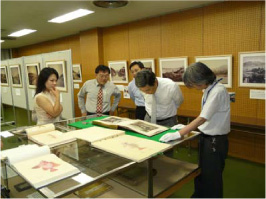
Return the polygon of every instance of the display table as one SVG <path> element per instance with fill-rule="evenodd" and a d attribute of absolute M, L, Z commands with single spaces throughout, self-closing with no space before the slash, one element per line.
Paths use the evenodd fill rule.
<path fill-rule="evenodd" d="M 91 177 L 91 181 L 87 182 L 77 182 L 71 177 L 54 183 L 36 190 L 31 187 L 25 190 L 27 193 L 32 192 L 37 192 L 48 198 L 67 197 L 73 193 L 79 197 L 87 197 L 84 194 L 91 192 L 87 187 L 99 182 L 103 182 L 110 186 L 103 191 L 99 197 L 111 197 L 116 198 L 131 197 L 166 197 L 170 195 L 183 184 L 191 180 L 199 174 L 199 170 L 198 165 L 188 162 L 182 161 L 167 157 L 161 153 L 143 162 L 138 163 L 98 149 L 91 147 L 89 143 L 78 139 L 76 142 L 58 146 L 50 150 L 60 158 L 76 167 L 83 173 Z M 25 182 L 20 176 L 16 176 L 4 179 L 7 171 L 4 169 L 1 178 L 2 184 L 11 190 L 10 195 L 11 198 L 19 198 L 24 197 L 24 191 L 19 192 L 16 190 L 18 184 Z M 70 124 L 80 122 L 81 124 L 92 125 L 88 120 L 93 120 L 96 115 L 65 120 L 55 123 L 56 129 L 65 132 L 78 129 Z M 4 146 L 11 141 L 14 146 L 29 143 L 25 135 L 15 135 L 15 136 L 3 139 Z M 179 142 L 171 142 L 172 147 L 178 146 Z M 8 167 L 3 160 L 2 162 L 4 168 Z M 66 149 L 70 153 L 63 153 Z"/>

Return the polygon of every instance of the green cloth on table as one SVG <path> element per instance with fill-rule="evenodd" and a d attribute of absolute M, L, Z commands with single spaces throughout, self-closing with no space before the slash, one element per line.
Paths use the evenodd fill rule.
<path fill-rule="evenodd" d="M 92 121 L 96 120 L 100 120 L 108 117 L 110 116 L 102 116 L 100 117 L 99 117 L 92 118 L 85 120 L 72 123 L 71 123 L 67 125 L 75 127 L 81 129 L 82 129 L 94 126 L 96 126 L 92 124 Z M 83 123 L 86 122 L 86 124 Z"/>
<path fill-rule="evenodd" d="M 177 131 L 175 130 L 169 129 L 163 132 L 153 136 L 149 137 L 132 131 L 126 129 L 122 129 L 125 130 L 126 135 L 129 135 L 134 136 L 151 140 L 155 141 L 160 142 L 159 139 L 164 135 L 167 133 L 172 133 Z M 82 121 L 80 121 L 73 123 L 67 125 L 82 129 L 87 128 L 94 126 L 99 126 L 97 125 L 92 124 L 92 121 L 96 120 L 100 120 L 108 117 L 110 116 L 103 116 L 101 117 L 97 117 L 89 119 Z M 86 122 L 86 124 L 82 124 L 85 122 Z M 104 126 L 103 128 L 105 128 Z"/>

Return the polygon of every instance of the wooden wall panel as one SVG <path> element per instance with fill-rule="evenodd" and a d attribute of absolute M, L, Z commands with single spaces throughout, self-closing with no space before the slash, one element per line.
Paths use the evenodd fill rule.
<path fill-rule="evenodd" d="M 162 45 L 162 57 L 171 57 L 188 56 L 188 64 L 193 63 L 194 61 L 194 57 L 202 54 L 202 25 L 203 21 L 202 16 L 202 7 L 197 9 L 189 10 L 188 11 L 176 13 L 164 16 L 161 17 Z M 190 115 L 197 116 L 200 112 L 202 92 L 193 89 L 189 89 L 184 86 L 180 86 L 185 100 L 179 109 L 178 112 L 179 115 Z"/>
<path fill-rule="evenodd" d="M 121 25 L 113 27 L 103 29 L 103 55 L 104 64 L 108 66 L 108 61 L 112 61 L 125 60 L 129 61 L 127 63 L 128 67 L 130 58 L 129 53 L 129 25 L 127 24 L 125 25 Z M 122 96 L 119 104 L 124 104 L 122 105 L 128 104 L 132 106 L 134 104 L 132 100 L 123 98 L 124 97 Z M 129 85 L 127 84 L 119 84 L 122 85 Z M 123 95 L 123 91 L 121 94 Z M 128 75 L 130 75 L 129 72 Z"/>
<path fill-rule="evenodd" d="M 156 18 L 148 19 L 131 23 L 129 25 L 129 55 L 130 59 L 150 58 L 157 58 L 161 56 L 161 36 L 160 19 L 161 18 L 157 17 Z M 156 59 L 155 60 L 155 72 L 158 77 L 159 73 L 158 60 Z M 132 80 L 132 76 L 130 73 L 130 80 Z"/>
<path fill-rule="evenodd" d="M 129 35 L 128 29 L 128 25 L 119 25 L 121 26 L 117 26 L 103 29 L 103 48 L 104 60 L 104 64 L 108 65 L 108 61 L 125 60 L 129 60 L 129 38 L 128 33 Z"/>
<path fill-rule="evenodd" d="M 195 56 L 233 54 L 233 87 L 227 91 L 236 92 L 236 102 L 231 104 L 231 113 L 232 122 L 255 125 L 265 126 L 265 100 L 259 100 L 249 99 L 250 88 L 238 87 L 238 64 L 239 60 L 238 56 L 238 52 L 261 51 L 265 50 L 265 1 L 254 1 L 250 2 L 246 1 L 226 1 L 205 7 L 193 9 L 167 15 L 102 29 L 96 29 L 80 33 L 79 35 L 67 37 L 30 46 L 19 48 L 15 56 L 23 56 L 51 52 L 58 50 L 72 49 L 72 56 L 73 63 L 81 63 L 83 72 L 83 81 L 94 78 L 94 69 L 99 63 L 103 63 L 107 65 L 108 61 L 121 60 L 127 60 L 129 65 L 130 60 L 136 58 L 155 58 L 156 62 L 156 73 L 158 77 L 160 73 L 158 61 L 159 57 L 167 57 L 188 56 L 189 63 L 193 63 Z M 179 111 L 180 115 L 196 116 L 199 115 L 202 92 L 182 86 L 181 87 L 185 100 Z M 133 101 L 124 99 L 120 103 L 124 105 L 128 104 L 133 105 Z M 130 72 L 129 80 L 133 79 Z"/>

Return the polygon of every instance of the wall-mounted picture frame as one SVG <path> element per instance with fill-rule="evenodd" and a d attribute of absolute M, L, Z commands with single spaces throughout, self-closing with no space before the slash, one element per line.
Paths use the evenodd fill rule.
<path fill-rule="evenodd" d="M 128 74 L 127 65 L 127 61 L 108 61 L 108 65 L 110 69 L 110 80 L 114 83 L 128 83 Z"/>
<path fill-rule="evenodd" d="M 40 68 L 39 63 L 32 63 L 28 64 L 24 64 L 26 65 L 27 79 L 28 87 L 32 89 L 36 88 L 36 87 L 38 76 L 40 72 Z"/>
<path fill-rule="evenodd" d="M 67 92 L 67 78 L 66 74 L 65 61 L 49 61 L 47 62 L 46 63 L 46 67 L 54 68 L 58 73 L 59 77 L 57 83 L 57 89 L 60 91 Z"/>
<path fill-rule="evenodd" d="M 232 55 L 216 55 L 214 56 L 199 56 L 195 57 L 195 61 L 198 62 L 204 63 L 206 65 L 216 74 L 216 79 L 224 78 L 220 81 L 226 88 L 232 88 Z"/>
<path fill-rule="evenodd" d="M 74 64 L 73 63 L 72 68 L 73 82 L 82 82 L 82 76 L 81 65 L 79 64 Z"/>
<path fill-rule="evenodd" d="M 172 79 L 175 82 L 180 85 L 184 85 L 183 80 L 183 75 L 188 65 L 188 58 L 186 57 L 172 57 L 168 58 L 159 58 L 160 72 L 161 77 L 166 78 Z"/>
<path fill-rule="evenodd" d="M 13 65 L 8 67 L 10 67 L 11 78 L 12 86 L 15 87 L 20 87 L 24 86 L 22 84 L 21 72 L 20 65 Z"/>
<path fill-rule="evenodd" d="M 242 87 L 252 87 L 265 88 L 265 52 L 240 52 L 239 55 L 239 86 Z"/>
<path fill-rule="evenodd" d="M 132 58 L 131 63 L 135 61 L 139 61 L 142 62 L 145 68 L 151 70 L 154 74 L 155 72 L 155 62 L 153 58 L 146 58 L 144 59 L 133 59 Z"/>
<path fill-rule="evenodd" d="M 0 67 L 1 73 L 1 86 L 8 86 L 8 79 L 7 66 L 2 66 Z"/>

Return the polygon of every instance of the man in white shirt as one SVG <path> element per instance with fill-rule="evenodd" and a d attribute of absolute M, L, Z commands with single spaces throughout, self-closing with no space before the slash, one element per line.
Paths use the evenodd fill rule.
<path fill-rule="evenodd" d="M 144 95 L 146 112 L 145 121 L 152 122 L 161 125 L 170 127 L 177 124 L 177 110 L 183 102 L 183 96 L 181 91 L 178 85 L 170 79 L 166 78 L 162 78 L 156 77 L 154 73 L 148 70 L 143 70 L 138 72 L 135 78 L 135 83 L 136 85 Z M 156 109 L 154 110 L 153 106 L 156 106 Z M 152 121 L 152 117 L 156 118 Z"/>
<path fill-rule="evenodd" d="M 121 98 L 121 94 L 117 86 L 113 84 L 113 83 L 109 81 L 110 71 L 109 67 L 103 65 L 99 65 L 95 70 L 96 79 L 89 80 L 84 83 L 78 94 L 78 103 L 79 107 L 81 110 L 82 116 L 96 114 L 114 115 L 114 112 L 117 107 L 119 102 Z M 112 107 L 111 106 L 111 96 L 114 96 L 114 101 Z M 85 95 L 86 97 L 86 106 L 85 103 Z"/>
<path fill-rule="evenodd" d="M 203 63 L 198 62 L 189 66 L 185 71 L 183 79 L 186 86 L 190 88 L 195 88 L 199 90 L 205 89 L 202 99 L 202 109 L 200 115 L 188 125 L 176 133 L 169 133 L 161 137 L 159 141 L 166 142 L 173 140 L 178 139 L 182 136 L 198 128 L 202 133 L 200 137 L 199 148 L 200 152 L 199 163 L 201 170 L 201 174 L 195 178 L 195 190 L 192 196 L 194 198 L 223 198 L 223 180 L 222 175 L 225 165 L 225 161 L 228 151 L 228 142 L 227 135 L 230 131 L 230 102 L 229 95 L 225 87 L 219 82 L 222 79 L 216 80 L 216 75 Z"/>
<path fill-rule="evenodd" d="M 129 84 L 128 87 L 128 89 L 130 97 L 134 102 L 136 106 L 136 109 L 135 118 L 138 119 L 144 120 L 145 114 L 146 116 L 145 103 L 144 98 L 139 89 L 139 88 L 136 87 L 135 82 L 135 77 L 138 72 L 145 68 L 142 62 L 136 61 L 135 61 L 131 63 L 129 67 L 132 74 L 134 78 L 133 79 Z"/>

